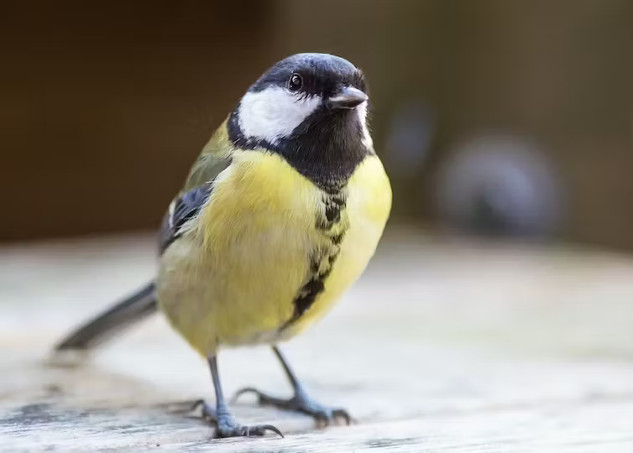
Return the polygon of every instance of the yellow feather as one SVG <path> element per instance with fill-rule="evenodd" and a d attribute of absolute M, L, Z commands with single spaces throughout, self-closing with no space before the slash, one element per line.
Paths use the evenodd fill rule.
<path fill-rule="evenodd" d="M 168 248 L 161 260 L 157 289 L 159 302 L 171 323 L 195 349 L 206 356 L 216 353 L 217 347 L 257 343 L 272 343 L 295 335 L 324 314 L 340 296 L 360 275 L 374 252 L 389 214 L 391 203 L 391 191 L 387 177 L 378 158 L 371 155 L 360 164 L 348 182 L 346 209 L 341 212 L 341 225 L 349 226 L 341 243 L 339 254 L 325 282 L 325 287 L 308 310 L 286 329 L 279 330 L 294 314 L 294 302 L 310 271 L 310 258 L 315 250 L 331 244 L 316 226 L 317 214 L 323 211 L 322 192 L 277 155 L 259 150 L 249 151 L 235 150 L 229 167 L 219 175 L 214 184 L 212 195 L 190 231 Z"/>

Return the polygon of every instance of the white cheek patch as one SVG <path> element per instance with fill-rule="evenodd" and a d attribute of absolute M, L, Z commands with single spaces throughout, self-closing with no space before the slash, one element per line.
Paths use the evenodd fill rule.
<path fill-rule="evenodd" d="M 259 92 L 247 92 L 242 99 L 239 108 L 239 125 L 242 132 L 247 139 L 265 140 L 273 145 L 283 138 L 290 136 L 294 129 L 302 123 L 323 102 L 319 96 L 303 97 L 296 95 L 281 87 L 269 87 Z"/>
<path fill-rule="evenodd" d="M 357 115 L 358 113 L 359 120 L 362 126 L 363 134 L 362 142 L 365 147 L 369 150 L 373 150 L 373 141 L 370 134 L 369 130 L 367 126 L 367 114 L 368 102 L 366 101 L 356 107 Z"/>

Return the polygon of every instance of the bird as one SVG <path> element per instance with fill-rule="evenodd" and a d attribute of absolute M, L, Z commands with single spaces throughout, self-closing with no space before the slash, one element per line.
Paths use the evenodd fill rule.
<path fill-rule="evenodd" d="M 158 246 L 158 270 L 153 281 L 77 329 L 56 345 L 56 351 L 92 349 L 139 321 L 161 310 L 171 325 L 208 363 L 215 392 L 215 406 L 203 400 L 195 402 L 203 417 L 215 426 L 215 437 L 264 436 L 268 431 L 284 436 L 275 425 L 243 425 L 232 416 L 223 393 L 218 365 L 219 349 L 264 345 L 271 346 L 295 392 L 291 399 L 278 398 L 249 387 L 237 393 L 256 393 L 259 403 L 311 415 L 319 424 L 351 419 L 347 410 L 323 405 L 309 395 L 278 346 L 297 335 L 328 312 L 345 291 L 359 278 L 375 251 L 391 211 L 392 195 L 389 179 L 375 151 L 368 125 L 369 97 L 364 73 L 348 60 L 331 54 L 301 53 L 286 57 L 269 68 L 251 85 L 236 106 L 211 137 L 190 170 L 183 187 L 170 204 L 160 227 Z"/>

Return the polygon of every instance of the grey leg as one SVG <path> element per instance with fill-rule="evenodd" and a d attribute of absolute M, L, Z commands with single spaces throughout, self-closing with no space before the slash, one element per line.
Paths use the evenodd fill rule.
<path fill-rule="evenodd" d="M 266 431 L 271 431 L 283 436 L 279 429 L 272 425 L 263 425 L 245 426 L 237 423 L 230 413 L 227 407 L 220 382 L 216 356 L 211 356 L 208 360 L 216 396 L 216 408 L 214 409 L 207 403 L 203 400 L 196 401 L 193 408 L 202 407 L 202 418 L 209 419 L 217 425 L 215 437 L 223 438 L 228 437 L 263 436 Z"/>
<path fill-rule="evenodd" d="M 259 404 L 264 405 L 271 405 L 282 409 L 300 412 L 312 416 L 319 423 L 326 426 L 340 417 L 349 425 L 353 419 L 345 409 L 327 407 L 313 400 L 307 393 L 299 381 L 282 353 L 277 346 L 273 346 L 273 350 L 280 362 L 293 388 L 294 396 L 289 399 L 283 399 L 271 396 L 251 387 L 240 389 L 234 397 L 236 400 L 241 394 L 252 393 L 257 395 Z"/>

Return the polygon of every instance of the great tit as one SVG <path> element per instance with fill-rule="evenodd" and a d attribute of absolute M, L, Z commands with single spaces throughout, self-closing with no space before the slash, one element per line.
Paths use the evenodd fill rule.
<path fill-rule="evenodd" d="M 276 344 L 291 338 L 324 315 L 362 273 L 375 250 L 389 216 L 392 195 L 389 180 L 374 150 L 367 123 L 368 98 L 364 73 L 345 59 L 327 54 L 305 53 L 287 57 L 270 68 L 253 84 L 203 149 L 178 196 L 172 201 L 161 225 L 159 245 L 159 271 L 153 282 L 69 335 L 57 346 L 58 350 L 93 348 L 114 333 L 160 309 L 177 332 L 208 361 L 215 390 L 215 408 L 201 400 L 202 414 L 216 425 L 216 437 L 259 436 L 270 430 L 282 435 L 274 425 L 240 425 L 229 412 L 220 383 L 217 358 L 219 348 L 265 344 L 271 345 L 293 387 L 294 396 L 286 401 L 249 388 L 241 392 L 256 392 L 260 402 L 308 414 L 325 425 L 338 417 L 351 421 L 347 411 L 321 405 L 308 396 Z"/>

